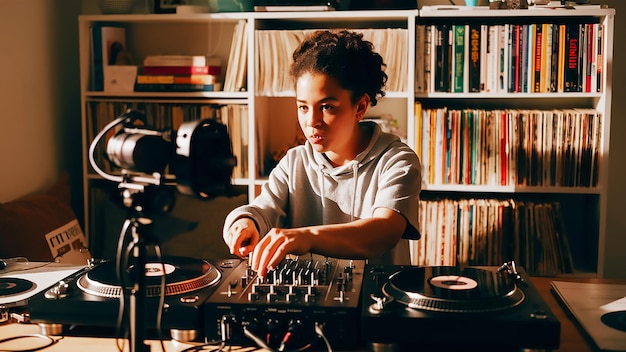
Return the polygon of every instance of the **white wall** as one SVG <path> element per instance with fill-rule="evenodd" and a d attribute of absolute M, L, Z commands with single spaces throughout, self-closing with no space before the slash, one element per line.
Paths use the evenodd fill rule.
<path fill-rule="evenodd" d="M 63 169 L 70 171 L 75 189 L 80 192 L 80 112 L 77 43 L 77 17 L 80 9 L 78 0 L 65 0 L 61 2 L 53 0 L 1 0 L 0 5 L 0 44 L 2 48 L 0 59 L 0 122 L 2 127 L 0 131 L 0 202 L 6 201 L 43 190 L 50 185 Z"/>

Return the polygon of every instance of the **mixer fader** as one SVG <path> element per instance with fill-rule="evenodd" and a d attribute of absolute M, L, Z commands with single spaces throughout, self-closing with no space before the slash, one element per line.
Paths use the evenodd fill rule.
<path fill-rule="evenodd" d="M 306 255 L 308 256 L 285 259 L 276 269 L 269 271 L 265 278 L 258 277 L 250 267 L 247 261 L 243 261 L 221 284 L 206 302 L 205 306 L 206 322 L 206 337 L 210 340 L 218 340 L 237 345 L 257 345 L 280 350 L 292 350 L 324 342 L 335 348 L 354 348 L 359 342 L 359 304 L 361 287 L 365 262 Z"/>

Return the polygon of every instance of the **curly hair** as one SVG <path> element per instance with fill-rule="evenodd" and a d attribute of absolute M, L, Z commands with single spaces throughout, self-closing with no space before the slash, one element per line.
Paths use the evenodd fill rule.
<path fill-rule="evenodd" d="M 373 43 L 363 39 L 363 34 L 343 29 L 334 30 L 319 30 L 307 35 L 303 41 L 293 53 L 293 62 L 290 68 L 289 74 L 295 81 L 305 73 L 321 73 L 334 78 L 342 88 L 351 92 L 351 101 L 355 105 L 364 94 L 368 94 L 372 106 L 376 106 L 378 99 L 385 96 L 383 89 L 389 76 L 383 71 L 386 66 L 381 55 L 374 51 Z"/>

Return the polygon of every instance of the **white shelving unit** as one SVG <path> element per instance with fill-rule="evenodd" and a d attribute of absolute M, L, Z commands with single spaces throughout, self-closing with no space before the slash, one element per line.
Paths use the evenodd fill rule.
<path fill-rule="evenodd" d="M 603 125 L 598 186 L 590 188 L 582 187 L 530 187 L 466 185 L 423 185 L 424 194 L 480 194 L 486 197 L 503 194 L 564 195 L 581 204 L 591 202 L 589 219 L 580 219 L 592 233 L 581 234 L 577 240 L 592 241 L 597 250 L 585 263 L 587 274 L 602 276 L 605 261 L 604 250 L 612 242 L 605 237 L 611 101 L 611 77 L 614 10 L 595 8 L 564 10 L 490 10 L 486 9 L 458 10 L 444 10 L 433 8 L 411 10 L 251 13 L 115 15 L 84 15 L 79 17 L 80 65 L 83 136 L 85 231 L 92 247 L 100 245 L 97 238 L 102 232 L 94 219 L 99 215 L 92 189 L 102 182 L 89 166 L 87 152 L 92 137 L 89 104 L 100 102 L 124 102 L 194 104 L 244 104 L 248 106 L 247 132 L 248 136 L 247 175 L 233 180 L 234 184 L 246 187 L 250 198 L 255 196 L 267 173 L 259 174 L 264 159 L 274 152 L 293 143 L 298 133 L 294 95 L 291 90 L 257 93 L 257 60 L 264 60 L 257 52 L 257 32 L 268 30 L 305 30 L 318 28 L 397 29 L 406 31 L 405 43 L 406 81 L 402 89 L 387 92 L 387 96 L 369 113 L 376 117 L 391 115 L 397 122 L 397 131 L 413 148 L 416 138 L 415 102 L 453 102 L 457 105 L 465 103 L 486 108 L 526 106 L 544 109 L 567 106 L 593 108 L 602 113 Z M 510 19 L 516 21 L 541 21 L 543 17 L 555 21 L 568 18 L 591 18 L 605 25 L 604 87 L 600 93 L 451 93 L 433 92 L 415 93 L 416 24 L 427 23 L 444 19 L 452 23 L 467 21 L 506 22 Z M 139 63 L 147 54 L 166 53 L 199 54 L 220 57 L 225 68 L 235 25 L 240 21 L 247 21 L 247 90 L 236 92 L 154 93 L 138 92 L 119 94 L 91 90 L 90 77 L 91 27 L 95 24 L 119 25 L 126 28 L 128 49 Z M 265 151 L 262 159 L 256 158 L 259 150 Z M 92 252 L 99 253 L 96 247 Z"/>

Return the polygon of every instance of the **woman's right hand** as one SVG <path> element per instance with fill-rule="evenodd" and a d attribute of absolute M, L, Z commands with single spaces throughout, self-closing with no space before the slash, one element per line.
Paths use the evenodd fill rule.
<path fill-rule="evenodd" d="M 260 237 L 259 233 L 255 225 L 254 221 L 249 218 L 240 218 L 234 222 L 228 230 L 223 235 L 225 242 L 230 249 L 230 253 L 241 257 L 245 257 L 254 250 L 255 246 L 258 244 Z"/>

